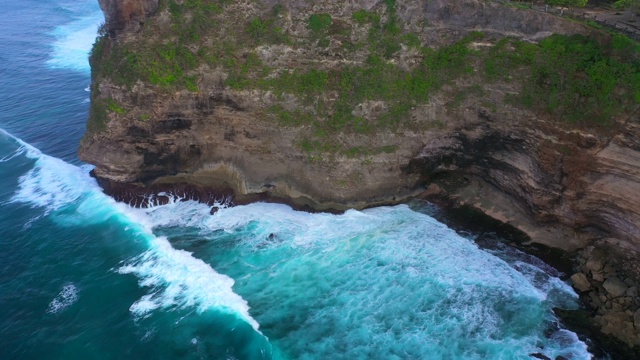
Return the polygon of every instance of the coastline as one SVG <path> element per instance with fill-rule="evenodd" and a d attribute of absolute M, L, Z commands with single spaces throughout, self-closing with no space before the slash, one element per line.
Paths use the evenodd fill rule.
<path fill-rule="evenodd" d="M 370 207 L 406 204 L 416 211 L 425 213 L 462 235 L 475 237 L 474 241 L 481 249 L 492 250 L 506 246 L 538 258 L 558 272 L 558 277 L 571 284 L 570 275 L 580 271 L 581 251 L 570 252 L 533 242 L 529 236 L 514 226 L 491 217 L 473 206 L 460 204 L 442 192 L 435 193 L 426 191 L 421 194 L 408 200 L 391 202 Z M 181 201 L 192 200 L 212 206 L 212 216 L 216 211 L 216 204 L 244 205 L 256 202 L 280 203 L 290 206 L 295 210 L 315 213 L 324 212 L 339 214 L 345 211 L 336 209 L 318 210 L 290 199 L 270 196 L 267 192 L 248 196 L 235 196 L 231 188 L 208 188 L 186 183 L 176 184 L 157 184 L 153 185 L 110 183 L 106 181 L 98 181 L 105 193 L 118 201 L 137 207 L 165 204 L 170 201 Z M 595 319 L 597 311 L 591 304 L 587 295 L 575 289 L 579 296 L 580 307 L 575 310 L 553 309 L 559 320 L 567 329 L 576 333 L 581 340 L 586 342 L 591 353 L 598 359 L 637 359 L 640 354 L 640 346 L 632 347 L 610 334 L 603 333 Z"/>
<path fill-rule="evenodd" d="M 532 242 L 529 236 L 510 224 L 502 222 L 469 205 L 461 205 L 451 198 L 440 194 L 426 194 L 422 197 L 423 201 L 428 201 L 438 206 L 439 210 L 431 216 L 458 232 L 464 231 L 477 235 L 475 242 L 483 249 L 491 249 L 500 244 L 511 247 L 538 258 L 558 271 L 561 279 L 571 284 L 571 274 L 582 273 L 581 263 L 585 262 L 584 256 L 581 250 L 569 252 L 538 243 Z M 579 297 L 580 308 L 574 310 L 554 309 L 556 315 L 561 323 L 568 329 L 578 334 L 579 338 L 587 343 L 589 350 L 596 359 L 640 359 L 640 346 L 633 347 L 610 334 L 603 333 L 595 318 L 598 313 L 598 309 L 594 308 L 586 292 L 582 292 L 573 286 Z"/>

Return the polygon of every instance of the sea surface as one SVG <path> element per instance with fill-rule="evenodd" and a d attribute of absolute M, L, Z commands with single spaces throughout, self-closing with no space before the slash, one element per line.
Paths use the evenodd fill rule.
<path fill-rule="evenodd" d="M 76 149 L 84 131 L 88 108 L 90 73 L 87 56 L 103 17 L 96 0 L 0 0 L 0 359 L 530 359 L 535 352 L 551 358 L 590 359 L 585 342 L 559 324 L 551 309 L 577 307 L 577 296 L 556 271 L 535 258 L 506 247 L 486 251 L 475 245 L 473 234 L 459 234 L 432 218 L 434 207 L 424 202 L 346 212 L 340 215 L 298 212 L 285 205 L 258 203 L 235 207 L 220 199 L 220 210 L 212 216 L 208 206 L 176 197 L 168 204 L 138 210 L 106 197 L 89 174 L 91 166 L 78 161 Z"/>

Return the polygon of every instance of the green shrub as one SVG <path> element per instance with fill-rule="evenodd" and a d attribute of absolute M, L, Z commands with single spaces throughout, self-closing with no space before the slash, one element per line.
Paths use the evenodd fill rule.
<path fill-rule="evenodd" d="M 484 57 L 484 75 L 486 79 L 491 81 L 500 80 L 508 80 L 511 72 L 527 63 L 531 62 L 538 48 L 535 45 L 533 49 L 526 47 L 526 43 L 507 38 L 503 38 L 487 51 Z"/>
<path fill-rule="evenodd" d="M 107 105 L 107 109 L 112 112 L 114 112 L 117 114 L 121 115 L 126 113 L 125 109 L 122 108 L 114 99 L 110 98 L 108 98 L 106 103 Z"/>
<path fill-rule="evenodd" d="M 580 35 L 566 36 L 554 35 L 540 42 L 539 50 L 533 60 L 531 67 L 531 75 L 524 82 L 523 90 L 520 96 L 521 103 L 528 107 L 548 112 L 565 121 L 607 125 L 612 117 L 637 101 L 640 93 L 639 71 L 640 67 L 635 57 L 637 46 L 623 39 L 614 37 L 609 45 L 604 47 L 590 38 Z"/>
<path fill-rule="evenodd" d="M 291 111 L 285 110 L 281 105 L 277 105 L 269 107 L 268 112 L 275 116 L 279 125 L 287 127 L 294 127 L 313 124 L 315 118 L 312 114 L 306 113 L 300 110 L 295 110 Z"/>
<path fill-rule="evenodd" d="M 384 2 L 390 14 L 394 14 L 395 16 L 396 6 L 396 0 L 384 0 Z"/>
<path fill-rule="evenodd" d="M 417 35 L 416 35 L 412 33 L 407 33 L 409 34 L 404 34 L 402 37 L 402 42 L 406 44 L 407 46 L 418 49 L 421 47 L 421 42 Z"/>
<path fill-rule="evenodd" d="M 325 13 L 321 13 L 319 14 L 313 14 L 309 17 L 308 22 L 308 27 L 311 31 L 315 33 L 327 32 L 332 23 L 332 19 L 330 15 Z"/>
<path fill-rule="evenodd" d="M 265 36 L 269 32 L 270 21 L 264 21 L 259 18 L 254 18 L 250 23 L 248 29 L 248 33 L 255 39 L 259 39 Z"/>
<path fill-rule="evenodd" d="M 292 72 L 285 72 L 276 78 L 263 80 L 256 84 L 261 88 L 274 90 L 273 91 L 278 94 L 287 93 L 298 96 L 303 99 L 310 99 L 311 96 L 324 92 L 328 84 L 328 74 L 314 69 L 307 72 L 300 72 L 296 71 Z"/>
<path fill-rule="evenodd" d="M 263 20 L 259 18 L 253 18 L 250 22 L 247 28 L 248 33 L 254 41 L 259 44 L 262 43 L 276 44 L 285 43 L 287 44 L 291 42 L 288 37 L 280 27 L 276 26 L 274 19 L 269 19 Z"/>
<path fill-rule="evenodd" d="M 352 19 L 361 25 L 369 23 L 370 24 L 374 24 L 375 26 L 379 26 L 381 20 L 380 15 L 376 14 L 375 12 L 371 12 L 364 10 L 358 10 L 352 14 Z"/>

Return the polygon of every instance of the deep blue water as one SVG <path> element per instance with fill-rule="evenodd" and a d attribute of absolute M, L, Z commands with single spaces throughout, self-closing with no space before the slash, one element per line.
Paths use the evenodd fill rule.
<path fill-rule="evenodd" d="M 577 307 L 577 295 L 546 264 L 513 250 L 488 252 L 475 246 L 472 236 L 462 237 L 429 216 L 431 207 L 421 204 L 384 207 L 338 215 L 297 212 L 283 205 L 257 203 L 252 205 L 223 208 L 212 216 L 206 205 L 180 201 L 147 209 L 134 209 L 106 197 L 88 174 L 91 167 L 77 160 L 76 149 L 85 128 L 88 105 L 89 70 L 86 56 L 102 17 L 95 0 L 0 0 L 0 189 L 0 359 L 121 359 L 125 358 L 190 359 L 527 359 L 534 353 L 578 359 L 590 359 L 586 346 L 571 332 L 558 328 L 551 309 Z"/>

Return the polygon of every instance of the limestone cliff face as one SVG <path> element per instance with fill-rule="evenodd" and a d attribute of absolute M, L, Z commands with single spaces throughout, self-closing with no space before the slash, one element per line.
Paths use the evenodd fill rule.
<path fill-rule="evenodd" d="M 413 107 L 408 115 L 413 124 L 383 131 L 345 131 L 330 133 L 330 146 L 339 147 L 341 151 L 308 152 L 300 146 L 310 131 L 309 126 L 279 126 L 275 121 L 265 121 L 265 111 L 275 105 L 290 109 L 309 109 L 309 104 L 288 93 L 283 101 L 272 91 L 257 89 L 234 89 L 224 84 L 230 75 L 224 68 L 203 65 L 191 71 L 198 83 L 199 91 L 165 91 L 142 80 L 125 86 L 112 82 L 115 71 L 102 77 L 94 71 L 93 109 L 97 110 L 100 99 L 109 108 L 105 128 L 100 131 L 90 131 L 83 141 L 80 151 L 81 158 L 96 165 L 95 173 L 99 178 L 122 183 L 184 181 L 201 185 L 229 187 L 239 194 L 268 192 L 275 196 L 297 199 L 316 208 L 337 208 L 360 207 L 402 199 L 419 192 L 425 182 L 420 173 L 407 171 L 406 167 L 430 138 L 439 138 L 455 129 L 461 121 L 440 106 L 446 101 L 441 97 Z M 326 48 L 305 42 L 318 35 L 309 32 L 308 18 L 315 13 L 332 14 L 334 27 L 352 26 L 354 12 L 365 10 L 384 19 L 389 15 L 382 0 L 322 1 L 311 3 L 306 1 L 236 2 L 228 5 L 223 15 L 233 16 L 235 21 L 246 24 L 253 17 L 260 16 L 279 6 L 285 6 L 286 14 L 275 18 L 299 44 L 259 44 L 254 48 L 238 50 L 234 56 L 246 57 L 249 51 L 255 52 L 275 73 L 300 69 L 321 69 L 330 71 L 343 66 L 365 64 L 367 57 L 361 50 L 347 54 L 341 44 L 367 39 L 366 26 L 355 27 L 348 39 L 338 37 Z M 472 1 L 398 1 L 395 11 L 406 33 L 415 32 L 422 43 L 437 45 L 446 44 L 459 39 L 473 30 L 532 39 L 543 37 L 553 31 L 568 33 L 587 32 L 582 27 L 534 12 L 523 22 L 518 11 L 488 2 Z M 133 48 L 144 46 L 146 36 L 150 42 L 179 42 L 169 31 L 167 39 L 157 38 L 158 33 L 140 33 L 144 19 L 158 10 L 158 2 L 138 0 L 102 0 L 101 5 L 107 15 L 106 29 L 119 36 L 115 39 L 104 39 L 107 50 L 119 44 Z M 352 111 L 360 119 L 370 120 L 389 110 L 390 104 L 384 101 L 366 101 L 356 105 Z M 390 61 L 404 67 L 413 67 L 420 54 L 403 46 Z M 155 19 L 157 29 L 170 29 L 170 9 L 164 8 Z M 319 101 L 332 102 L 334 94 L 317 95 Z M 227 25 L 226 33 L 244 31 Z M 91 116 L 89 129 L 95 126 L 97 116 Z M 344 30 L 331 27 L 329 36 Z M 510 23 L 534 24 L 510 28 Z"/>
<path fill-rule="evenodd" d="M 305 197 L 317 207 L 357 207 L 411 195 L 436 174 L 452 173 L 474 175 L 514 201 L 513 206 L 533 218 L 528 233 L 534 234 L 537 222 L 559 222 L 575 229 L 591 227 L 629 240 L 639 246 L 640 202 L 638 135 L 637 126 L 630 119 L 619 123 L 614 131 L 592 133 L 565 128 L 541 119 L 534 114 L 506 106 L 493 113 L 480 103 L 487 99 L 502 105 L 505 93 L 518 91 L 512 88 L 486 88 L 487 94 L 467 101 L 454 110 L 445 107 L 447 92 L 413 108 L 410 115 L 420 125 L 413 129 L 364 135 L 349 133 L 334 134 L 355 147 L 394 148 L 393 152 L 380 152 L 364 158 L 337 153 L 315 158 L 296 145 L 305 128 L 281 126 L 263 119 L 264 108 L 273 103 L 274 94 L 267 91 L 230 89 L 224 82 L 228 74 L 222 69 L 196 69 L 201 91 L 158 92 L 152 85 L 139 81 L 128 89 L 112 83 L 107 76 L 94 84 L 101 97 L 117 102 L 123 111 L 112 113 L 104 131 L 86 135 L 81 148 L 81 157 L 96 165 L 96 176 L 118 182 L 168 181 L 168 176 L 175 176 L 176 181 L 194 181 L 201 185 L 227 186 L 242 194 L 268 191 L 284 197 Z M 413 31 L 427 41 L 443 44 L 473 30 L 532 39 L 542 38 L 552 33 L 587 33 L 585 28 L 542 13 L 520 11 L 488 2 L 472 1 L 399 1 L 396 10 L 407 32 Z M 306 62 L 317 68 L 337 67 L 346 61 L 361 62 L 357 55 L 331 54 L 332 46 L 321 54 L 309 49 L 272 45 L 257 47 L 262 60 L 274 67 L 292 67 L 283 63 Z M 158 0 L 101 0 L 109 31 L 134 33 L 143 21 L 158 10 Z M 381 2 L 364 0 L 343 2 L 321 1 L 312 5 L 303 1 L 282 1 L 288 10 L 286 22 L 292 34 L 303 37 L 295 22 L 297 17 L 302 22 L 312 13 L 328 13 L 346 20 L 357 10 L 381 8 Z M 366 117 L 384 110 L 385 102 L 366 102 L 353 109 Z M 416 54 L 401 52 L 396 61 L 410 63 Z M 256 5 L 244 4 L 244 10 L 249 14 L 261 11 Z M 496 209 L 506 220 L 511 210 Z"/>
<path fill-rule="evenodd" d="M 394 154 L 379 154 L 371 164 L 362 165 L 363 159 L 341 156 L 334 159 L 314 159 L 298 148 L 299 130 L 279 127 L 273 123 L 256 121 L 256 102 L 262 101 L 251 94 L 223 92 L 206 96 L 195 94 L 177 94 L 157 96 L 149 90 L 137 94 L 144 100 L 138 105 L 159 115 L 159 121 L 135 121 L 129 124 L 110 122 L 106 131 L 83 143 L 81 157 L 97 165 L 95 173 L 99 178 L 126 183 L 144 182 L 156 184 L 185 182 L 206 187 L 232 190 L 238 196 L 268 192 L 272 196 L 288 198 L 301 205 L 308 205 L 318 209 L 345 209 L 349 207 L 363 207 L 376 202 L 391 201 L 394 196 L 406 196 L 416 193 L 417 174 L 402 176 L 401 164 L 408 162 L 422 141 L 418 134 L 381 134 L 367 141 L 398 145 L 400 149 Z M 102 85 L 101 93 L 116 96 L 115 89 Z"/>
<path fill-rule="evenodd" d="M 640 172 L 639 133 L 635 115 L 617 120 L 614 128 L 603 131 L 576 130 L 507 104 L 503 98 L 518 91 L 517 85 L 502 83 L 483 87 L 483 95 L 468 96 L 453 110 L 448 104 L 449 89 L 473 80 L 455 80 L 427 102 L 415 104 L 407 114 L 414 123 L 388 131 L 363 133 L 345 131 L 328 135 L 353 149 L 374 149 L 364 155 L 345 152 L 310 153 L 299 145 L 309 126 L 282 126 L 265 115 L 265 109 L 275 104 L 303 109 L 310 107 L 289 93 L 278 104 L 273 91 L 258 89 L 234 89 L 225 84 L 230 72 L 204 64 L 192 71 L 198 82 L 199 91 L 166 90 L 140 80 L 126 86 L 114 83 L 108 73 L 94 81 L 94 109 L 101 98 L 111 101 L 103 130 L 88 132 L 79 151 L 82 158 L 95 165 L 97 177 L 123 183 L 189 181 L 202 185 L 228 186 L 240 194 L 270 192 L 279 196 L 304 198 L 316 207 L 359 207 L 409 196 L 442 174 L 466 175 L 472 186 L 484 182 L 509 199 L 530 223 L 520 226 L 533 236 L 538 223 L 562 223 L 572 229 L 591 228 L 625 239 L 640 247 Z M 422 43 L 447 44 L 475 30 L 493 34 L 492 40 L 508 35 L 535 41 L 552 33 L 592 33 L 582 26 L 534 11 L 523 11 L 483 1 L 406 1 L 398 1 L 395 10 L 405 32 L 416 34 Z M 284 30 L 301 39 L 310 38 L 306 19 L 314 13 L 330 14 L 343 28 L 357 11 L 366 10 L 386 16 L 382 0 L 337 1 L 275 1 L 260 3 L 234 2 L 227 11 L 248 19 L 283 4 L 287 15 L 281 15 Z M 329 69 L 366 62 L 361 53 L 347 54 L 332 43 L 324 50 L 313 44 L 302 46 L 268 44 L 237 51 L 246 58 L 248 50 L 255 51 L 264 63 L 277 71 L 304 68 Z M 145 42 L 140 25 L 159 10 L 158 0 L 99 0 L 107 18 L 106 29 L 120 35 L 109 44 Z M 364 101 L 351 110 L 367 120 L 388 109 L 388 101 Z M 411 68 L 419 55 L 403 46 L 389 61 Z M 514 210 L 502 209 L 478 193 L 478 205 L 509 221 Z M 170 28 L 166 7 L 156 17 L 156 28 Z M 316 100 L 331 101 L 335 94 L 318 94 Z M 470 191 L 457 191 L 461 200 L 471 196 Z M 352 40 L 360 35 L 357 27 L 350 36 Z M 566 248 L 578 246 L 577 242 L 568 241 Z M 492 44 L 479 42 L 470 45 L 485 46 Z"/>
<path fill-rule="evenodd" d="M 104 182 L 150 187 L 186 183 L 206 188 L 231 189 L 237 195 L 265 194 L 317 209 L 345 209 L 399 201 L 423 192 L 445 194 L 459 203 L 472 205 L 528 234 L 533 241 L 573 252 L 593 244 L 634 254 L 640 251 L 640 125 L 634 103 L 616 103 L 621 109 L 606 119 L 608 126 L 575 125 L 547 112 L 514 102 L 529 86 L 513 79 L 529 76 L 530 59 L 504 65 L 509 55 L 553 34 L 585 34 L 606 43 L 608 36 L 576 23 L 533 11 L 524 11 L 490 2 L 473 0 L 387 1 L 376 0 L 324 1 L 283 0 L 243 1 L 100 0 L 111 36 L 101 40 L 93 54 L 92 110 L 87 132 L 80 147 L 80 158 L 95 165 L 95 175 Z M 632 329 L 619 336 L 631 344 L 640 344 L 640 338 L 634 334 L 633 310 L 640 305 L 636 294 L 593 305 L 603 309 L 619 299 L 620 307 L 614 318 L 624 317 Z M 606 279 L 583 266 L 590 293 L 610 296 L 603 284 Z M 637 262 L 629 261 L 616 275 L 631 284 L 638 281 Z M 590 106 L 592 100 L 575 97 L 574 107 Z M 545 75 L 529 85 L 549 84 L 553 79 Z M 490 70 L 495 63 L 512 68 L 512 72 Z M 365 76 L 380 77 L 380 88 Z M 433 82 L 412 81 L 418 79 L 433 77 Z"/>
<path fill-rule="evenodd" d="M 640 157 L 637 146 L 638 124 L 623 124 L 615 133 L 605 135 L 594 132 L 558 128 L 553 124 L 530 118 L 523 124 L 510 118 L 507 125 L 489 117 L 490 127 L 480 121 L 475 127 L 459 130 L 427 145 L 412 162 L 412 168 L 425 174 L 458 172 L 466 175 L 465 186 L 455 191 L 460 200 L 483 209 L 494 217 L 509 222 L 525 231 L 538 241 L 568 249 L 575 249 L 585 244 L 583 235 L 607 234 L 627 240 L 637 250 L 640 219 L 638 208 Z M 544 236 L 544 224 L 563 224 L 578 233 L 569 234 L 562 240 L 557 239 L 557 232 Z"/>

